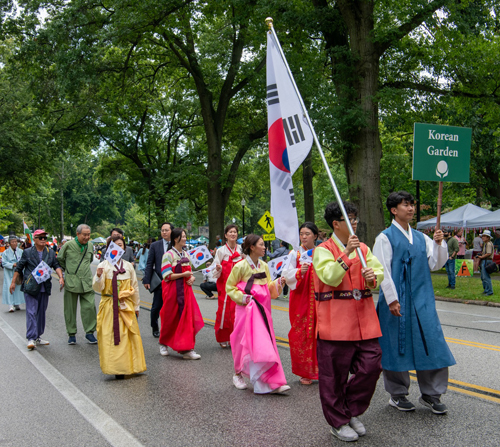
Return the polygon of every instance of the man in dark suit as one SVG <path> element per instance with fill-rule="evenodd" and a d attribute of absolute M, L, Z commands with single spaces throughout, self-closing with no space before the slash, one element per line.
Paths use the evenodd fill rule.
<path fill-rule="evenodd" d="M 167 251 L 171 233 L 174 227 L 170 222 L 164 222 L 161 227 L 161 239 L 151 244 L 143 279 L 143 285 L 149 291 L 153 272 L 154 270 L 160 278 L 162 278 L 161 271 L 161 267 L 163 254 Z M 155 288 L 153 302 L 151 310 L 151 324 L 153 336 L 159 338 L 160 333 L 158 323 L 159 313 L 163 305 L 162 294 L 162 288 L 161 285 Z"/>

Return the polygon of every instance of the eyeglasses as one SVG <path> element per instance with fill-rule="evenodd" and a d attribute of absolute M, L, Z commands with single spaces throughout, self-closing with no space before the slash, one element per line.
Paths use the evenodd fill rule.
<path fill-rule="evenodd" d="M 349 218 L 349 220 L 351 224 L 355 224 L 359 223 L 359 217 L 354 217 L 356 218 Z M 346 221 L 344 220 L 346 219 L 343 218 L 339 219 L 339 221 Z"/>
<path fill-rule="evenodd" d="M 46 236 L 37 236 L 36 239 L 43 240 L 47 240 L 48 237 Z"/>

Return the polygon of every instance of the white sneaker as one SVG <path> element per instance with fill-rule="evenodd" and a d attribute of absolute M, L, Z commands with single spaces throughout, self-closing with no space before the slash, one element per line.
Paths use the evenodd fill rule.
<path fill-rule="evenodd" d="M 39 345 L 50 345 L 49 341 L 44 340 L 40 338 L 36 339 L 36 344 Z"/>
<path fill-rule="evenodd" d="M 286 385 L 284 385 L 270 392 L 272 393 L 269 394 L 283 394 L 288 391 L 290 390 L 290 386 Z"/>
<path fill-rule="evenodd" d="M 201 355 L 197 354 L 194 350 L 192 350 L 184 354 L 183 355 L 183 359 L 192 360 L 196 360 L 201 358 Z"/>
<path fill-rule="evenodd" d="M 240 374 L 236 374 L 234 375 L 233 376 L 233 383 L 236 388 L 240 390 L 244 390 L 248 387 L 246 382 L 245 382 L 243 378 Z"/>
<path fill-rule="evenodd" d="M 168 348 L 167 346 L 161 345 L 160 346 L 160 354 L 163 356 L 167 356 L 169 355 Z"/>
<path fill-rule="evenodd" d="M 352 417 L 349 424 L 350 426 L 360 437 L 365 435 L 366 433 L 366 429 L 359 419 L 356 417 Z"/>
<path fill-rule="evenodd" d="M 14 309 L 18 311 L 21 310 L 20 306 L 18 305 L 14 305 Z"/>
<path fill-rule="evenodd" d="M 9 313 L 15 312 L 15 310 L 14 306 L 10 306 Z"/>
<path fill-rule="evenodd" d="M 339 429 L 334 428 L 336 427 L 331 427 L 330 433 L 339 439 L 347 442 L 356 441 L 360 438 L 359 437 L 357 433 L 348 425 L 350 424 L 344 424 L 346 425 L 342 425 Z"/>
<path fill-rule="evenodd" d="M 32 350 L 35 349 L 36 345 L 36 341 L 32 339 L 30 341 L 29 339 L 27 346 L 28 350 Z"/>

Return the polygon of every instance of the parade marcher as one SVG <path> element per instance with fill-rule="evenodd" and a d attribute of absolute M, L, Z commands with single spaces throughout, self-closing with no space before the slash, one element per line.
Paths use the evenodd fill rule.
<path fill-rule="evenodd" d="M 217 250 L 214 258 L 215 268 L 213 272 L 213 276 L 217 281 L 218 303 L 218 309 L 216 314 L 215 331 L 216 340 L 222 348 L 227 348 L 230 343 L 230 336 L 234 328 L 235 310 L 236 305 L 226 294 L 226 282 L 235 264 L 242 259 L 242 251 L 241 246 L 237 244 L 238 234 L 238 227 L 233 224 L 225 226 L 224 235 L 226 240 L 226 244 Z"/>
<path fill-rule="evenodd" d="M 65 272 L 64 307 L 64 313 L 66 328 L 68 335 L 68 344 L 72 345 L 76 344 L 77 323 L 76 319 L 78 300 L 80 303 L 80 312 L 82 324 L 85 332 L 85 337 L 90 344 L 96 344 L 97 340 L 94 334 L 96 327 L 96 316 L 95 293 L 92 287 L 92 280 L 93 276 L 90 267 L 93 260 L 93 247 L 91 241 L 89 243 L 91 230 L 89 226 L 85 224 L 79 224 L 76 230 L 77 237 L 64 245 L 61 249 L 57 258 L 60 265 Z"/>
<path fill-rule="evenodd" d="M 482 249 L 482 253 L 476 256 L 476 258 L 480 264 L 481 278 L 484 291 L 483 292 L 484 295 L 489 296 L 493 295 L 493 291 L 491 278 L 489 273 L 486 269 L 486 260 L 493 260 L 494 247 L 491 241 L 491 234 L 490 230 L 484 230 L 484 232 L 480 235 L 482 239 L 483 243 Z"/>
<path fill-rule="evenodd" d="M 235 265 L 227 281 L 226 288 L 226 293 L 236 304 L 234 329 L 230 338 L 235 372 L 233 378 L 233 383 L 237 389 L 246 389 L 247 385 L 243 377 L 249 378 L 253 386 L 255 394 L 282 394 L 289 390 L 277 348 L 271 312 L 271 299 L 276 299 L 281 292 L 285 279 L 281 277 L 272 282 L 267 264 L 259 258 L 266 255 L 266 246 L 261 236 L 251 234 L 246 237 L 242 249 L 246 257 Z"/>
<path fill-rule="evenodd" d="M 161 356 L 169 356 L 168 347 L 178 352 L 187 360 L 196 360 L 202 357 L 194 351 L 196 335 L 205 324 L 192 288 L 195 278 L 193 274 L 187 253 L 182 249 L 186 244 L 186 232 L 181 228 L 174 228 L 171 233 L 171 242 L 172 248 L 163 255 L 161 271 L 163 279 L 162 288 L 163 305 L 160 312 L 161 323 L 159 343 Z"/>
<path fill-rule="evenodd" d="M 11 284 L 10 289 L 11 294 L 15 290 L 17 278 L 23 274 L 23 281 L 21 289 L 23 291 L 26 304 L 26 322 L 27 328 L 28 350 L 32 350 L 38 345 L 49 345 L 48 341 L 41 339 L 45 329 L 45 316 L 52 287 L 51 275 L 44 281 L 39 283 L 35 281 L 32 272 L 39 266 L 42 261 L 57 272 L 60 288 L 64 287 L 64 282 L 63 273 L 56 258 L 55 253 L 46 246 L 47 236 L 47 232 L 41 229 L 37 229 L 33 234 L 34 240 L 34 246 L 24 250 L 20 260 L 17 264 Z"/>
<path fill-rule="evenodd" d="M 301 385 L 311 385 L 313 380 L 318 380 L 318 368 L 316 348 L 316 306 L 314 296 L 314 287 L 312 261 L 312 257 L 319 232 L 317 226 L 311 222 L 305 222 L 299 229 L 301 245 L 297 253 L 293 255 L 288 266 L 283 273 L 287 283 L 291 290 L 289 297 L 289 315 L 291 326 L 288 336 L 289 340 L 292 369 L 292 373 L 299 376 Z M 301 257 L 306 252 L 308 256 L 308 261 L 301 261 Z"/>
<path fill-rule="evenodd" d="M 101 298 L 97 320 L 97 336 L 98 340 L 100 365 L 104 374 L 114 375 L 118 379 L 123 379 L 124 375 L 137 374 L 146 370 L 146 365 L 139 325 L 137 319 L 140 307 L 140 299 L 136 274 L 132 265 L 127 261 L 120 259 L 114 266 L 106 259 L 98 265 L 96 273 L 93 279 L 93 287 L 96 292 L 101 293 Z M 108 248 L 111 240 L 121 248 L 125 250 L 125 243 L 122 236 L 115 235 L 108 242 Z"/>
<path fill-rule="evenodd" d="M 125 251 L 125 252 L 122 257 L 122 259 L 131 263 L 134 268 L 135 268 L 135 258 L 133 248 L 129 246 L 126 246 Z M 110 233 L 110 237 L 109 236 L 108 241 L 109 243 L 110 238 L 114 237 L 114 236 L 121 235 L 124 239 L 124 233 L 122 229 L 118 228 L 113 228 Z M 106 247 L 102 251 L 101 255 L 101 259 L 104 259 L 106 251 Z"/>
<path fill-rule="evenodd" d="M 448 284 L 446 288 L 455 289 L 456 280 L 455 269 L 455 260 L 459 251 L 459 244 L 457 238 L 453 237 L 450 231 L 444 228 L 443 235 L 445 240 L 447 244 L 448 254 L 448 258 L 445 265 L 446 270 L 448 278 Z"/>
<path fill-rule="evenodd" d="M 16 266 L 21 258 L 23 251 L 18 248 L 18 238 L 14 235 L 9 236 L 10 247 L 5 250 L 2 256 L 2 265 L 4 269 L 4 278 L 2 298 L 2 303 L 10 306 L 9 308 L 9 312 L 13 312 L 16 310 L 20 310 L 20 305 L 25 303 L 23 291 L 22 293 L 20 283 L 16 285 L 13 293 L 10 293 L 10 287 Z"/>
<path fill-rule="evenodd" d="M 376 387 L 381 370 L 381 351 L 378 339 L 381 332 L 371 292 L 383 278 L 383 270 L 381 264 L 366 245 L 360 242 L 356 235 L 351 235 L 339 204 L 334 201 L 326 206 L 324 217 L 333 230 L 332 237 L 318 246 L 313 254 L 314 282 L 314 290 L 317 313 L 317 352 L 319 375 L 319 392 L 324 415 L 331 428 L 332 435 L 344 441 L 353 441 L 366 434 L 366 429 L 358 417 L 367 410 Z M 358 222 L 357 209 L 352 203 L 344 202 L 344 207 L 355 234 Z M 360 248 L 367 265 L 363 268 L 356 248 Z"/>
<path fill-rule="evenodd" d="M 145 288 L 149 291 L 153 277 L 155 274 L 161 283 L 162 277 L 162 273 L 161 269 L 163 256 L 168 250 L 169 248 L 171 232 L 173 229 L 173 224 L 166 222 L 161 225 L 161 238 L 157 241 L 153 242 L 150 247 L 143 279 L 142 281 Z M 159 338 L 160 334 L 158 320 L 163 303 L 162 292 L 162 286 L 161 284 L 153 291 L 153 301 L 151 309 L 150 322 L 151 320 L 152 333 L 155 338 Z"/>
<path fill-rule="evenodd" d="M 149 248 L 151 244 L 151 239 L 149 239 L 148 242 L 143 245 L 142 249 L 139 250 L 138 255 L 139 256 L 138 271 L 142 273 L 144 275 L 145 270 L 149 253 Z"/>
<path fill-rule="evenodd" d="M 385 204 L 393 218 L 392 225 L 377 236 L 373 251 L 384 267 L 385 279 L 380 285 L 380 294 L 377 308 L 382 332 L 380 343 L 382 350 L 382 363 L 385 389 L 390 395 L 389 404 L 401 411 L 412 411 L 416 408 L 407 398 L 410 381 L 409 371 L 416 370 L 417 379 L 421 394 L 419 401 L 422 405 L 429 407 L 434 414 L 443 414 L 448 411 L 446 405 L 441 402 L 441 395 L 446 392 L 448 384 L 448 367 L 455 364 L 455 360 L 445 340 L 436 309 L 435 300 L 430 271 L 442 268 L 448 257 L 448 250 L 441 230 L 436 230 L 432 240 L 427 236 L 411 228 L 409 224 L 414 216 L 415 208 L 413 196 L 404 191 L 390 193 Z"/>
<path fill-rule="evenodd" d="M 211 269 L 203 273 L 204 281 L 200 285 L 201 290 L 206 294 L 206 299 L 210 300 L 214 299 L 213 292 L 217 292 L 217 287 L 216 280 L 213 275 L 213 269 Z M 212 265 L 212 261 L 207 261 L 206 266 L 206 270 Z"/>

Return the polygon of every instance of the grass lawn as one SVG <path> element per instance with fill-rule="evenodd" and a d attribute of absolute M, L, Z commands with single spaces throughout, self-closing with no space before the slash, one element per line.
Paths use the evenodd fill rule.
<path fill-rule="evenodd" d="M 446 288 L 448 284 L 448 279 L 445 270 L 443 270 L 436 272 L 431 275 L 435 294 L 437 296 L 451 298 L 455 298 L 474 301 L 481 301 L 500 302 L 500 281 L 493 279 L 493 277 L 499 276 L 499 272 L 492 275 L 493 295 L 489 296 L 482 295 L 483 291 L 482 282 L 478 273 L 473 276 L 475 277 L 456 277 L 456 288 L 453 290 Z"/>

